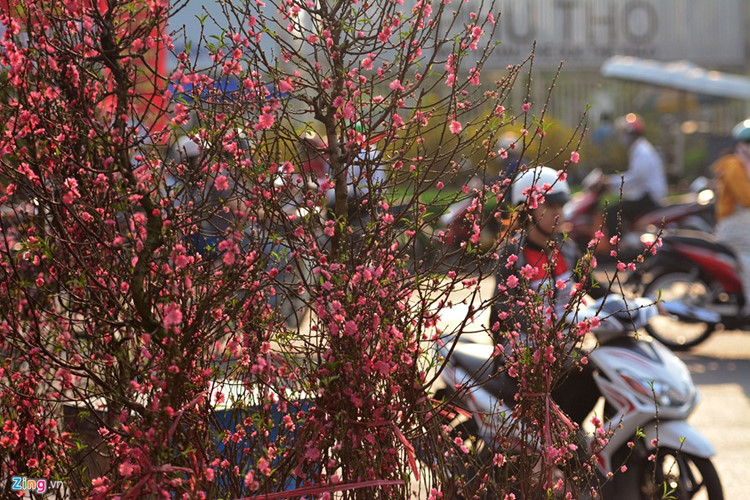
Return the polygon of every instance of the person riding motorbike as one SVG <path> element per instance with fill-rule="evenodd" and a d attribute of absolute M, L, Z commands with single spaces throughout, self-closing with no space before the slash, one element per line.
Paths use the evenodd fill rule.
<path fill-rule="evenodd" d="M 552 314 L 552 323 L 557 324 L 558 320 L 570 316 L 569 304 L 583 278 L 584 263 L 574 243 L 561 237 L 562 211 L 570 196 L 570 187 L 560 172 L 548 167 L 542 166 L 523 171 L 514 179 L 510 193 L 510 203 L 514 208 L 514 218 L 505 236 L 510 241 L 500 262 L 507 262 L 496 275 L 498 286 L 505 291 L 498 291 L 491 313 L 491 327 L 495 344 L 505 345 L 506 355 L 513 356 L 513 344 L 530 342 L 529 336 L 522 333 L 520 338 L 508 341 L 507 332 L 513 331 L 526 332 L 534 325 L 518 324 L 521 315 L 513 314 L 519 301 L 524 301 L 529 293 L 545 298 L 544 314 Z M 567 349 L 566 377 L 551 391 L 551 397 L 569 417 L 580 426 L 595 404 L 598 394 L 590 369 L 574 367 L 572 361 L 577 351 Z M 604 289 L 592 286 L 588 291 L 591 296 L 602 296 Z M 500 356 L 495 360 L 497 370 L 504 361 Z"/>
<path fill-rule="evenodd" d="M 734 251 L 741 263 L 741 267 L 743 290 L 746 304 L 750 304 L 750 236 L 747 231 L 750 226 L 750 118 L 736 125 L 732 131 L 732 137 L 735 142 L 732 152 L 721 157 L 712 165 L 711 169 L 717 182 L 716 222 L 716 237 Z M 741 312 L 742 317 L 750 317 L 750 310 L 747 305 Z"/>
<path fill-rule="evenodd" d="M 644 136 L 645 124 L 642 118 L 634 113 L 629 113 L 615 120 L 615 129 L 621 141 L 628 149 L 628 170 L 621 174 L 614 174 L 609 177 L 607 183 L 610 190 L 615 191 L 622 189 L 622 199 L 608 208 L 606 215 L 606 229 L 610 237 L 618 234 L 618 218 L 620 218 L 624 226 L 641 215 L 660 207 L 667 194 L 667 182 L 663 162 L 659 154 L 651 143 Z"/>

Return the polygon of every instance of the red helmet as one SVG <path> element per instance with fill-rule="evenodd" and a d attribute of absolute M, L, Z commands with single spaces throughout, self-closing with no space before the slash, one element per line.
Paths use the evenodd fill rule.
<path fill-rule="evenodd" d="M 627 134 L 634 134 L 639 135 L 644 133 L 645 129 L 645 124 L 642 118 L 638 115 L 634 113 L 629 113 L 616 120 L 615 125 L 616 129 Z"/>

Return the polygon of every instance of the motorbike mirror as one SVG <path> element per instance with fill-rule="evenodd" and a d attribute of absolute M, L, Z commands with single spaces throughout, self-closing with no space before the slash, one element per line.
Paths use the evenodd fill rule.
<path fill-rule="evenodd" d="M 709 180 L 704 176 L 700 176 L 691 182 L 690 187 L 690 191 L 697 193 L 708 188 Z"/>

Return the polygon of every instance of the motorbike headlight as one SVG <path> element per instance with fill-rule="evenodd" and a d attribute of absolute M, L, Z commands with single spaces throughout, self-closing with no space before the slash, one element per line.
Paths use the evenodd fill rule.
<path fill-rule="evenodd" d="M 684 388 L 681 389 L 672 384 L 658 381 L 654 381 L 654 392 L 657 397 L 657 401 L 660 405 L 667 406 L 678 407 L 683 406 L 690 401 L 690 392 Z"/>
<path fill-rule="evenodd" d="M 685 387 L 681 388 L 667 382 L 658 380 L 648 380 L 641 376 L 626 372 L 619 372 L 620 377 L 645 400 L 650 401 L 655 401 L 659 406 L 674 407 L 683 406 L 689 402 L 691 396 L 689 388 Z"/>
<path fill-rule="evenodd" d="M 703 205 L 704 206 L 710 204 L 714 200 L 715 196 L 713 189 L 704 189 L 699 192 L 697 197 L 697 201 L 699 205 Z"/>
<path fill-rule="evenodd" d="M 645 246 L 652 246 L 656 241 L 658 237 L 657 235 L 651 232 L 647 232 L 649 233 L 645 233 L 640 236 L 640 240 L 643 244 Z"/>

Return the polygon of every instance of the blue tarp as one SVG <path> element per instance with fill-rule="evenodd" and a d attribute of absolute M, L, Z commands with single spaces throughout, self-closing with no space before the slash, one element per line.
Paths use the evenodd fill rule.
<path fill-rule="evenodd" d="M 242 91 L 242 86 L 240 81 L 235 78 L 226 78 L 213 81 L 213 89 L 205 88 L 200 93 L 201 99 L 208 100 L 212 97 L 221 97 L 220 101 L 227 100 L 234 100 Z M 189 103 L 193 101 L 194 92 L 192 83 L 182 85 L 182 92 L 177 92 L 177 88 L 174 84 L 170 84 L 169 89 L 175 97 L 174 98 L 183 100 Z M 271 82 L 265 86 L 269 93 L 265 99 L 270 99 L 274 98 L 281 99 L 287 99 L 290 95 L 285 92 L 280 92 Z"/>

